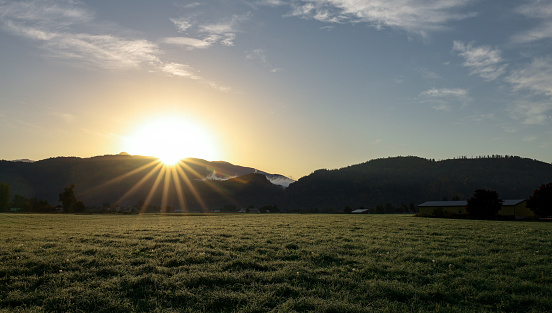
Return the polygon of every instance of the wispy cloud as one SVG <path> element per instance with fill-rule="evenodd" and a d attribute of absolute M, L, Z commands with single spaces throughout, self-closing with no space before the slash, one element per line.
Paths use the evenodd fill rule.
<path fill-rule="evenodd" d="M 34 3 L 16 3 L 12 6 L 7 5 L 2 8 L 2 27 L 12 33 L 25 38 L 41 42 L 44 48 L 48 50 L 51 56 L 68 60 L 77 60 L 84 64 L 90 64 L 109 69 L 133 68 L 144 62 L 151 63 L 161 63 L 157 55 L 159 51 L 156 45 L 146 40 L 125 39 L 111 35 L 98 35 L 86 33 L 76 33 L 71 30 L 70 25 L 82 22 L 77 17 L 85 17 L 86 21 L 92 14 L 74 8 L 74 2 L 70 2 L 69 6 L 64 11 L 62 6 L 58 5 L 49 6 L 50 1 Z M 21 11 L 21 8 L 29 8 L 30 12 Z"/>
<path fill-rule="evenodd" d="M 280 6 L 288 4 L 285 1 L 281 0 L 258 0 L 257 3 L 258 4 L 268 6 Z"/>
<path fill-rule="evenodd" d="M 248 60 L 252 60 L 259 61 L 264 64 L 267 62 L 266 55 L 262 49 L 255 49 L 257 50 L 248 51 L 246 54 L 246 59 Z"/>
<path fill-rule="evenodd" d="M 76 66 L 89 66 L 112 70 L 121 70 L 144 67 L 171 75 L 199 80 L 204 80 L 197 75 L 197 71 L 188 65 L 164 61 L 159 57 L 164 53 L 157 44 L 147 40 L 138 38 L 126 38 L 120 35 L 98 32 L 95 23 L 95 16 L 82 2 L 74 0 L 46 0 L 42 1 L 0 1 L 0 24 L 3 29 L 20 37 L 39 42 L 42 48 L 48 51 L 48 56 L 71 62 Z M 197 47 L 208 44 L 193 40 L 189 37 L 187 44 Z M 171 39 L 183 45 L 187 39 Z M 183 29 L 187 26 L 181 21 L 179 27 Z"/>
<path fill-rule="evenodd" d="M 188 65 L 176 63 L 167 63 L 163 65 L 162 70 L 163 72 L 176 76 L 185 77 L 193 79 L 201 79 L 201 77 L 196 74 L 196 70 L 195 70 L 191 67 Z"/>
<path fill-rule="evenodd" d="M 467 90 L 458 88 L 451 89 L 447 88 L 435 89 L 437 88 L 434 88 L 424 91 L 419 94 L 419 98 L 420 102 L 424 103 L 428 103 L 432 104 L 432 108 L 438 111 L 450 111 L 452 104 L 459 104 L 463 106 L 467 105 L 471 99 L 470 98 Z"/>
<path fill-rule="evenodd" d="M 90 21 L 94 18 L 94 14 L 90 11 L 79 1 L 67 0 L 63 1 L 47 0 L 41 1 L 0 1 L 0 18 L 9 20 L 20 23 L 30 23 L 37 27 L 54 27 L 58 30 L 74 24 L 81 24 Z"/>
<path fill-rule="evenodd" d="M 249 17 L 249 13 L 242 15 L 233 15 L 230 19 L 216 23 L 212 23 L 200 24 L 196 22 L 191 18 L 184 17 L 177 19 L 170 19 L 178 30 L 178 32 L 186 34 L 188 36 L 166 38 L 162 40 L 163 43 L 176 45 L 185 46 L 189 49 L 200 48 L 208 48 L 218 43 L 226 47 L 234 46 L 234 42 L 238 29 L 238 25 L 244 21 Z"/>
<path fill-rule="evenodd" d="M 468 97 L 468 92 L 467 90 L 458 88 L 454 89 L 446 89 L 448 88 L 437 89 L 433 88 L 423 92 L 419 95 L 430 98 L 434 98 L 451 97 L 460 98 L 464 99 Z"/>
<path fill-rule="evenodd" d="M 471 71 L 471 74 L 476 74 L 488 81 L 494 80 L 504 74 L 507 66 L 503 62 L 500 50 L 494 49 L 490 46 L 486 45 L 474 47 L 471 43 L 467 44 L 460 41 L 453 41 L 453 51 L 457 52 L 459 55 L 465 59 L 464 66 L 468 67 Z"/>
<path fill-rule="evenodd" d="M 540 20 L 540 24 L 534 28 L 526 31 L 515 34 L 511 38 L 513 43 L 528 43 L 548 38 L 552 38 L 552 2 L 546 1 L 533 0 L 516 8 L 516 12 L 523 15 L 528 18 Z"/>
<path fill-rule="evenodd" d="M 253 62 L 256 62 L 260 64 L 264 67 L 269 69 L 270 71 L 274 73 L 284 71 L 280 68 L 278 68 L 271 65 L 267 58 L 265 51 L 262 49 L 254 49 L 256 50 L 248 51 L 246 53 L 246 60 Z"/>
<path fill-rule="evenodd" d="M 529 95 L 526 100 L 516 101 L 509 107 L 510 114 L 516 119 L 521 119 L 524 124 L 533 124 L 531 125 L 543 124 L 551 120 L 552 102 L 552 57 L 548 57 L 534 58 L 531 63 L 513 71 L 504 79 L 513 86 L 513 91 L 528 91 Z"/>
<path fill-rule="evenodd" d="M 519 69 L 513 71 L 505 80 L 514 86 L 514 90 L 528 90 L 538 94 L 552 96 L 552 56 L 544 57 L 534 58 L 531 63 Z"/>
<path fill-rule="evenodd" d="M 170 19 L 170 20 L 176 27 L 179 32 L 186 32 L 193 24 L 186 18 L 181 18 L 177 19 Z"/>
<path fill-rule="evenodd" d="M 475 16 L 473 12 L 462 12 L 461 10 L 471 2 L 470 0 L 429 1 L 425 0 L 381 0 L 375 1 L 341 0 L 305 0 L 291 3 L 292 10 L 288 15 L 317 20 L 329 23 L 343 23 L 347 22 L 358 23 L 367 23 L 377 28 L 390 27 L 425 36 L 430 31 L 442 30 L 447 28 L 446 24 L 451 21 L 461 20 Z"/>
<path fill-rule="evenodd" d="M 538 26 L 530 30 L 518 33 L 513 35 L 511 39 L 513 43 L 518 44 L 527 43 L 536 41 L 549 38 L 552 38 L 552 22 L 548 20 L 543 22 Z"/>
<path fill-rule="evenodd" d="M 517 101 L 508 107 L 509 112 L 512 117 L 517 120 L 521 120 L 523 124 L 535 125 L 539 125 L 551 120 L 551 116 L 547 113 L 552 110 L 552 103 L 548 101 Z"/>
<path fill-rule="evenodd" d="M 207 48 L 213 45 L 213 41 L 211 40 L 203 39 L 199 39 L 187 37 L 169 37 L 163 39 L 162 42 L 168 44 L 188 47 L 188 49 L 197 48 L 195 49 L 200 49 Z"/>

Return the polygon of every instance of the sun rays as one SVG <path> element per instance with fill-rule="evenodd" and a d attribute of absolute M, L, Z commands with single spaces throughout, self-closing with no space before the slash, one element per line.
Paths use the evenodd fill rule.
<path fill-rule="evenodd" d="M 209 209 L 197 188 L 194 182 L 201 181 L 214 192 L 224 197 L 224 192 L 214 184 L 205 180 L 205 176 L 195 170 L 191 165 L 202 165 L 193 159 L 179 160 L 173 165 L 169 165 L 160 159 L 156 159 L 130 171 L 111 179 L 106 182 L 87 191 L 87 193 L 93 193 L 99 189 L 107 188 L 133 176 L 141 175 L 140 179 L 134 184 L 122 195 L 114 202 L 119 204 L 128 203 L 130 198 L 140 193 L 145 197 L 143 201 L 139 201 L 140 205 L 137 208 L 140 213 L 145 213 L 153 205 L 160 205 L 158 212 L 164 213 L 177 212 L 190 212 L 190 203 L 196 203 L 195 209 L 199 208 L 202 212 L 208 212 Z M 225 197 L 229 204 L 235 204 L 233 199 Z M 145 187 L 148 193 L 143 193 Z M 171 201 L 171 199 L 176 199 L 176 201 Z"/>

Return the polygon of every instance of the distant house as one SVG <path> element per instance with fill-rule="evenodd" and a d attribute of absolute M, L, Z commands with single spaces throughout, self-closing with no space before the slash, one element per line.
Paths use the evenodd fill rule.
<path fill-rule="evenodd" d="M 460 201 L 428 201 L 418 205 L 418 216 L 440 216 L 463 215 L 467 214 L 466 208 L 467 201 L 464 200 Z M 498 215 L 511 217 L 518 219 L 530 218 L 535 216 L 531 210 L 526 207 L 526 200 L 521 199 L 517 200 L 504 200 L 501 210 L 498 213 Z"/>

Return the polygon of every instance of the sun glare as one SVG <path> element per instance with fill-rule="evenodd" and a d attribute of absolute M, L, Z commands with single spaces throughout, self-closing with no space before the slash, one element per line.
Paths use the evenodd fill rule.
<path fill-rule="evenodd" d="M 131 154 L 158 157 L 165 165 L 174 165 L 184 158 L 192 157 L 213 160 L 217 158 L 217 152 L 211 138 L 206 131 L 196 124 L 185 119 L 177 117 L 164 117 L 149 121 L 138 127 L 127 141 L 125 150 Z"/>

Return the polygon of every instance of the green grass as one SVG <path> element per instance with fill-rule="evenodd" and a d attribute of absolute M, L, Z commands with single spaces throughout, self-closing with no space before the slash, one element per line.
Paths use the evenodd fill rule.
<path fill-rule="evenodd" d="M 431 219 L 406 216 L 364 215 L 141 215 L 123 216 L 95 215 L 32 215 L 0 214 L 0 312 L 245 312 L 548 312 L 552 311 L 552 223 Z"/>

